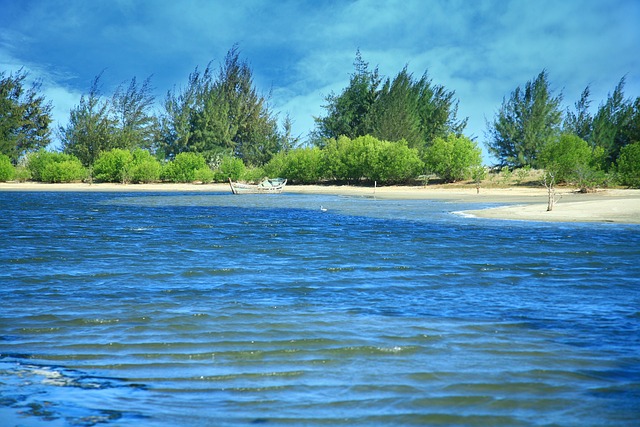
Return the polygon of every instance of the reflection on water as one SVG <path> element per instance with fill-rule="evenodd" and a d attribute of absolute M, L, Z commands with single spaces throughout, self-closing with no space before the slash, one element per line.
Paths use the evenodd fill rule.
<path fill-rule="evenodd" d="M 520 223 L 464 218 L 450 213 L 470 206 L 426 201 L 397 201 L 327 196 L 291 195 L 242 197 L 219 194 L 0 193 L 2 248 L 0 255 L 0 418 L 12 425 L 230 425 L 254 423 L 277 425 L 634 425 L 640 414 L 640 264 L 640 226 Z"/>

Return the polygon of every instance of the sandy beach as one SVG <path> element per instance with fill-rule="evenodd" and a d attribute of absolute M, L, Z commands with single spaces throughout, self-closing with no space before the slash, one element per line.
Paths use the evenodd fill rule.
<path fill-rule="evenodd" d="M 547 212 L 547 193 L 545 188 L 520 187 L 496 188 L 482 188 L 478 195 L 474 186 L 449 185 L 368 187 L 307 185 L 303 186 L 288 185 L 284 192 L 308 194 L 330 194 L 359 197 L 371 197 L 391 199 L 417 199 L 472 203 L 505 204 L 501 207 L 463 212 L 459 214 L 479 217 L 510 220 L 553 221 L 558 222 L 603 222 L 640 224 L 640 190 L 614 189 L 602 190 L 594 193 L 582 194 L 570 188 L 558 188 L 557 193 L 557 202 L 553 211 Z M 230 191 L 228 184 L 132 184 L 127 185 L 104 183 L 95 184 L 75 183 L 70 184 L 20 183 L 0 183 L 0 191 L 91 191 L 114 192 L 226 192 Z"/>

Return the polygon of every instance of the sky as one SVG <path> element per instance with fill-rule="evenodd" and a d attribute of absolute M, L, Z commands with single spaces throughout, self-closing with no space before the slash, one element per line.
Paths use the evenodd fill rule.
<path fill-rule="evenodd" d="M 348 85 L 357 49 L 371 69 L 378 67 L 381 76 L 393 78 L 405 65 L 417 79 L 426 72 L 432 82 L 454 92 L 459 102 L 458 118 L 469 117 L 465 133 L 484 147 L 488 121 L 492 121 L 504 98 L 546 69 L 554 95 L 562 94 L 564 108 L 573 107 L 585 87 L 590 86 L 593 112 L 604 102 L 623 76 L 626 80 L 624 94 L 634 100 L 640 93 L 640 0 L 358 0 L 354 1 L 324 0 L 236 0 L 232 2 L 219 0 L 0 0 L 0 70 L 7 74 L 22 69 L 41 82 L 44 95 L 53 105 L 52 114 L 56 128 L 67 124 L 70 111 L 88 91 L 94 77 L 101 73 L 102 93 L 110 97 L 119 84 L 151 77 L 159 113 L 166 92 L 186 85 L 189 73 L 210 63 L 217 69 L 231 47 L 237 44 L 241 57 L 252 69 L 256 89 L 270 99 L 270 108 L 282 118 L 288 113 L 293 121 L 293 132 L 304 140 L 314 126 L 313 117 L 325 116 L 324 101 L 327 95 L 340 92 Z"/>

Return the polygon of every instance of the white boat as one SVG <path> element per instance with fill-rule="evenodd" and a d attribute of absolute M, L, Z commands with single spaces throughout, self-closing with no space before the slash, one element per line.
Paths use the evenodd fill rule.
<path fill-rule="evenodd" d="M 260 194 L 265 193 L 278 194 L 282 192 L 286 184 L 287 180 L 282 178 L 274 178 L 272 179 L 266 178 L 257 184 L 248 184 L 233 182 L 229 178 L 232 194 Z"/>

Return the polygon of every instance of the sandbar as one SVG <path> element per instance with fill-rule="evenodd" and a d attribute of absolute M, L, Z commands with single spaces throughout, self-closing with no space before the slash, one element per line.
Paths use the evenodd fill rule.
<path fill-rule="evenodd" d="M 547 192 L 545 188 L 516 186 L 501 188 L 482 188 L 478 194 L 474 185 L 386 186 L 372 187 L 341 185 L 287 185 L 285 192 L 305 194 L 323 194 L 403 200 L 435 200 L 466 203 L 495 204 L 500 206 L 484 209 L 464 211 L 463 215 L 494 219 L 561 222 L 584 222 L 640 224 L 640 190 L 632 189 L 606 189 L 591 193 L 580 193 L 570 188 L 557 188 L 557 203 L 552 211 L 547 211 Z M 23 183 L 9 182 L 0 184 L 0 191 L 67 191 L 138 192 L 230 192 L 229 184 L 171 184 L 167 183 L 147 184 L 119 184 L 105 183 L 89 184 L 85 183 L 53 184 L 27 182 Z"/>

